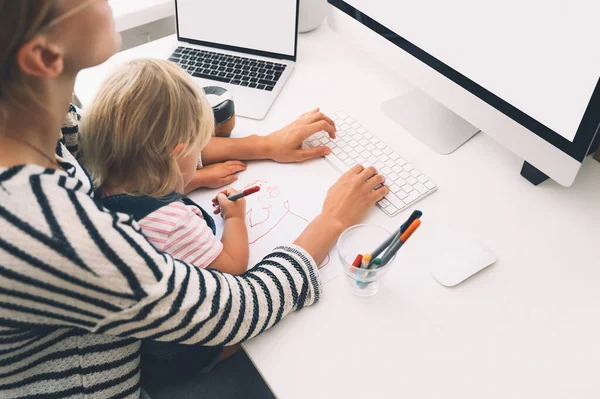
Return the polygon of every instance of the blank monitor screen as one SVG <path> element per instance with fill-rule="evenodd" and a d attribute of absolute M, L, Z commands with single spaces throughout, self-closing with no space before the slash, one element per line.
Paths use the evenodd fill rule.
<path fill-rule="evenodd" d="M 489 91 L 570 141 L 574 139 L 600 76 L 600 31 L 597 26 L 600 12 L 600 0 L 514 0 L 492 1 L 470 0 L 429 0 L 425 1 L 401 0 L 344 0 L 349 4 Z"/>
<path fill-rule="evenodd" d="M 180 38 L 195 40 L 219 45 L 232 46 L 240 48 L 284 55 L 290 57 L 295 56 L 297 0 L 176 0 L 179 35 Z"/>

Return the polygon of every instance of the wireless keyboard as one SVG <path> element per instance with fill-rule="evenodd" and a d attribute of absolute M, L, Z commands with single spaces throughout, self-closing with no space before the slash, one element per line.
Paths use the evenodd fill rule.
<path fill-rule="evenodd" d="M 309 138 L 306 142 L 310 147 L 324 145 L 330 147 L 333 152 L 324 158 L 343 174 L 357 163 L 365 167 L 374 166 L 378 172 L 385 176 L 386 183 L 390 188 L 390 193 L 376 204 L 391 218 L 438 189 L 436 184 L 358 122 L 343 111 L 338 111 L 332 117 L 337 127 L 336 140 L 331 140 L 326 132 L 321 132 Z"/>

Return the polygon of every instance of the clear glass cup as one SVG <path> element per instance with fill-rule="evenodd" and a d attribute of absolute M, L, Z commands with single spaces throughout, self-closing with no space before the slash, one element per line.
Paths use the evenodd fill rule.
<path fill-rule="evenodd" d="M 385 266 L 374 269 L 356 268 L 358 267 L 351 266 L 358 254 L 363 254 L 370 253 L 388 238 L 392 234 L 380 226 L 361 224 L 349 228 L 342 233 L 337 242 L 337 248 L 344 273 L 344 277 L 352 292 L 356 295 L 366 297 L 374 295 L 379 291 L 381 281 L 396 259 L 395 254 Z"/>

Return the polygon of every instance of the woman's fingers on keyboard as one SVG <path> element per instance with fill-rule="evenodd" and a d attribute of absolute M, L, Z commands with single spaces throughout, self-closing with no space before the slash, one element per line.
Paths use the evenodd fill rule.
<path fill-rule="evenodd" d="M 368 186 L 370 190 L 374 190 L 378 188 L 384 184 L 385 182 L 385 177 L 380 174 L 376 174 L 367 180 Z"/>
<path fill-rule="evenodd" d="M 390 191 L 389 187 L 385 185 L 382 185 L 377 188 L 373 190 L 371 194 L 373 202 L 375 203 L 379 201 L 385 197 L 389 192 Z"/>
<path fill-rule="evenodd" d="M 369 180 L 371 178 L 377 174 L 377 170 L 372 166 L 370 166 L 368 167 L 363 169 L 362 173 L 361 171 L 360 174 L 361 178 L 364 178 L 365 181 Z"/>

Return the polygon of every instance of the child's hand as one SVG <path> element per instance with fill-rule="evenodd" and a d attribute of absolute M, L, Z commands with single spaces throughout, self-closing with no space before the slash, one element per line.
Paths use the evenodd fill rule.
<path fill-rule="evenodd" d="M 212 164 L 196 171 L 196 187 L 215 188 L 219 188 L 231 184 L 237 180 L 236 174 L 246 170 L 247 166 L 241 161 L 227 161 L 227 162 Z"/>
<path fill-rule="evenodd" d="M 218 214 L 220 213 L 223 219 L 226 220 L 233 218 L 239 218 L 243 220 L 245 219 L 246 209 L 246 202 L 244 198 L 239 199 L 236 201 L 229 201 L 227 197 L 238 192 L 232 188 L 227 188 L 218 194 L 212 201 L 215 208 L 214 210 L 214 214 Z"/>

